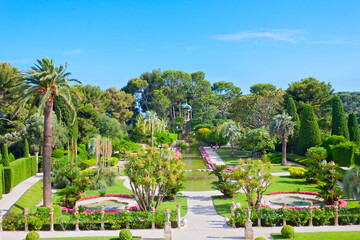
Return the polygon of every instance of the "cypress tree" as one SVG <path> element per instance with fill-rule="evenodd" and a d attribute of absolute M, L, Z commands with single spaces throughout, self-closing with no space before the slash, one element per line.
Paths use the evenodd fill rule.
<path fill-rule="evenodd" d="M 9 160 L 8 149 L 6 144 L 3 144 L 2 151 L 2 158 L 3 166 L 5 166 L 5 167 L 9 166 Z"/>
<path fill-rule="evenodd" d="M 292 117 L 291 121 L 295 122 L 294 133 L 293 135 L 289 136 L 288 143 L 289 149 L 294 150 L 294 149 L 297 144 L 299 139 L 300 121 L 299 114 L 298 116 L 297 109 L 295 103 L 295 102 L 291 96 L 289 96 L 288 100 L 287 98 L 286 110 L 288 114 L 288 115 Z"/>
<path fill-rule="evenodd" d="M 353 112 L 349 114 L 348 121 L 349 139 L 359 145 L 360 143 L 360 131 L 357 119 L 355 114 Z"/>
<path fill-rule="evenodd" d="M 314 112 L 312 105 L 306 104 L 301 115 L 300 123 L 299 140 L 298 149 L 298 154 L 303 155 L 305 154 L 308 148 L 316 146 L 321 144 L 321 138 L 320 131 Z"/>
<path fill-rule="evenodd" d="M 29 157 L 29 148 L 28 141 L 26 138 L 24 141 L 24 157 Z"/>
<path fill-rule="evenodd" d="M 332 99 L 332 130 L 331 135 L 338 135 L 343 136 L 347 139 L 349 139 L 349 133 L 346 121 L 344 110 L 339 96 L 335 95 Z"/>

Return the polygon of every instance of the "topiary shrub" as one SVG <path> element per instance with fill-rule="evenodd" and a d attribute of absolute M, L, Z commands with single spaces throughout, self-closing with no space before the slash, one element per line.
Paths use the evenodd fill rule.
<path fill-rule="evenodd" d="M 130 240 L 132 239 L 132 235 L 130 231 L 131 230 L 125 229 L 124 229 L 120 231 L 119 235 L 119 239 L 122 240 Z"/>
<path fill-rule="evenodd" d="M 26 240 L 39 240 L 40 236 L 39 235 L 36 231 L 33 231 L 29 232 L 26 236 Z"/>
<path fill-rule="evenodd" d="M 63 158 L 61 157 L 65 156 L 65 153 L 67 156 L 67 152 L 66 150 L 56 149 L 52 151 L 52 158 Z"/>
<path fill-rule="evenodd" d="M 285 225 L 281 230 L 281 234 L 283 238 L 291 238 L 293 237 L 295 232 L 293 227 L 289 225 Z"/>
<path fill-rule="evenodd" d="M 258 237 L 253 240 L 264 240 L 266 239 L 262 237 Z"/>
<path fill-rule="evenodd" d="M 299 142 L 297 146 L 297 150 L 298 154 L 304 156 L 308 148 L 316 146 L 321 144 L 321 136 L 320 131 L 316 117 L 312 106 L 308 104 L 305 106 L 301 115 L 301 121 L 299 133 Z"/>
<path fill-rule="evenodd" d="M 354 165 L 354 154 L 357 148 L 356 144 L 352 142 L 348 141 L 349 142 L 341 143 L 333 147 L 332 150 L 333 160 L 338 164 L 341 166 L 350 167 L 353 163 Z"/>
<path fill-rule="evenodd" d="M 15 157 L 11 152 L 9 155 L 9 161 L 10 163 L 15 161 Z"/>

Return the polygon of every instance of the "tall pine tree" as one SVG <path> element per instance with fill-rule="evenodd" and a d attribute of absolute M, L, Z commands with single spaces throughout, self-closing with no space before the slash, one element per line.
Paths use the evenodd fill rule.
<path fill-rule="evenodd" d="M 303 155 L 305 154 L 308 148 L 316 146 L 321 144 L 321 138 L 320 131 L 314 112 L 312 105 L 306 104 L 301 115 L 300 123 L 299 140 L 298 148 L 297 150 L 298 154 Z"/>
<path fill-rule="evenodd" d="M 29 157 L 29 148 L 28 141 L 26 138 L 24 141 L 24 157 L 27 157 L 25 158 Z"/>
<path fill-rule="evenodd" d="M 353 112 L 349 114 L 348 121 L 349 139 L 359 145 L 360 143 L 360 131 L 357 119 L 355 113 L 354 114 Z"/>
<path fill-rule="evenodd" d="M 343 136 L 347 139 L 349 139 L 349 133 L 346 121 L 344 110 L 340 99 L 338 95 L 334 95 L 332 99 L 332 130 L 331 135 L 338 135 Z"/>
<path fill-rule="evenodd" d="M 297 144 L 299 140 L 300 122 L 300 120 L 295 103 L 295 102 L 291 96 L 289 96 L 288 100 L 287 98 L 286 108 L 287 114 L 292 117 L 291 121 L 295 122 L 294 132 L 293 135 L 289 136 L 288 143 L 288 148 L 290 151 L 294 151 Z"/>

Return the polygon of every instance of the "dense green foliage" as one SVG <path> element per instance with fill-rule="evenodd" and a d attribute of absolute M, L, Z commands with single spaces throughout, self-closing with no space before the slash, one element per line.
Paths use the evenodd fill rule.
<path fill-rule="evenodd" d="M 310 105 L 305 105 L 303 111 L 301 115 L 301 121 L 299 135 L 299 141 L 298 148 L 297 150 L 298 154 L 303 155 L 305 154 L 307 149 L 311 147 L 316 146 L 321 144 L 321 140 L 320 131 L 314 112 L 313 107 Z"/>
<path fill-rule="evenodd" d="M 334 135 L 344 136 L 347 139 L 349 139 L 349 134 L 348 127 L 346 121 L 345 115 L 341 101 L 338 95 L 334 95 L 332 99 L 332 129 L 331 134 Z"/>
<path fill-rule="evenodd" d="M 350 141 L 352 141 L 356 143 L 358 145 L 360 145 L 360 131 L 357 119 L 355 114 L 352 112 L 351 114 L 350 112 L 348 119 L 348 123 L 349 137 Z"/>
<path fill-rule="evenodd" d="M 292 82 L 287 90 L 287 92 L 294 100 L 297 106 L 297 110 L 301 115 L 307 103 L 314 108 L 314 112 L 318 119 L 322 130 L 323 129 L 326 130 L 331 128 L 331 120 L 329 114 L 331 110 L 331 99 L 333 95 L 333 91 L 332 87 L 330 83 L 321 82 L 315 78 L 309 77 L 310 78 L 305 78 L 297 82 Z"/>

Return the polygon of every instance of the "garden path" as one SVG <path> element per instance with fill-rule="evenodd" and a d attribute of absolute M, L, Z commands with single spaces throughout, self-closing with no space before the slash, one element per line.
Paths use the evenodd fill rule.
<path fill-rule="evenodd" d="M 4 214 L 8 213 L 8 212 L 11 208 L 21 197 L 26 191 L 43 177 L 43 173 L 36 173 L 38 174 L 25 180 L 13 188 L 11 192 L 7 194 L 3 194 L 3 196 L 1 200 L 0 201 L 0 209 L 4 211 Z"/>
<path fill-rule="evenodd" d="M 210 160 L 216 165 L 226 165 L 225 163 L 217 153 L 218 152 L 212 151 L 214 150 L 210 147 L 204 147 L 204 149 L 209 157 L 210 157 Z"/>

